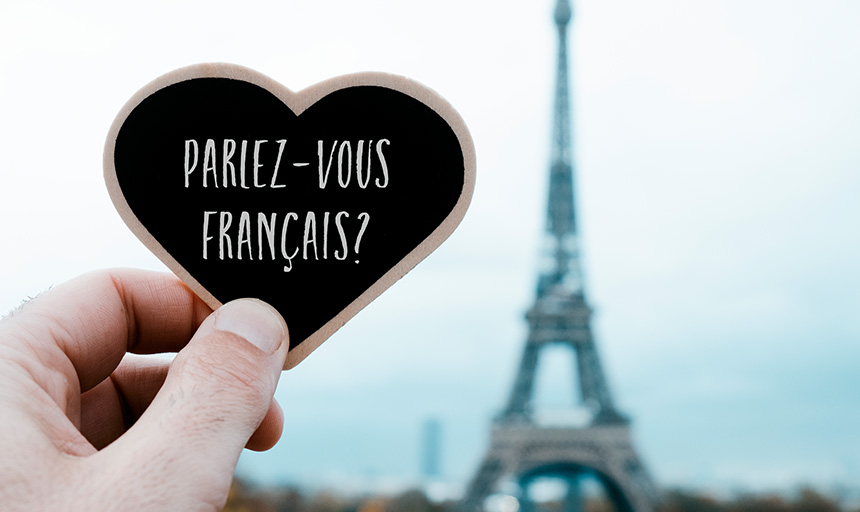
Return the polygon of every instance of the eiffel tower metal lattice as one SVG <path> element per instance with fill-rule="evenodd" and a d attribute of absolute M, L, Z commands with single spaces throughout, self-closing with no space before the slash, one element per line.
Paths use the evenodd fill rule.
<path fill-rule="evenodd" d="M 569 0 L 556 0 L 555 15 L 559 44 L 548 205 L 546 263 L 539 276 L 535 303 L 526 315 L 529 331 L 519 369 L 507 406 L 494 421 L 490 449 L 468 489 L 461 504 L 462 512 L 480 512 L 485 500 L 504 479 L 514 479 L 520 490 L 520 512 L 528 512 L 533 505 L 524 490 L 535 479 L 542 476 L 561 478 L 568 483 L 564 512 L 580 511 L 582 498 L 578 486 L 581 478 L 590 477 L 601 482 L 618 510 L 628 512 L 646 512 L 654 509 L 658 498 L 657 490 L 634 450 L 630 439 L 629 420 L 617 411 L 613 403 L 590 327 L 591 310 L 585 299 L 575 218 L 567 44 L 567 28 L 572 16 Z M 543 349 L 551 345 L 563 345 L 576 354 L 579 394 L 583 405 L 591 412 L 589 421 L 577 426 L 542 425 L 536 420 L 532 406 L 532 397 L 538 360 Z"/>

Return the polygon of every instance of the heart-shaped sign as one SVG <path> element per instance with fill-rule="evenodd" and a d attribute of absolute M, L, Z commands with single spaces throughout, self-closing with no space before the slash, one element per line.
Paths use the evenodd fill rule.
<path fill-rule="evenodd" d="M 111 129 L 105 149 L 105 177 L 112 200 L 126 223 L 144 244 L 213 308 L 238 297 L 257 297 L 271 304 L 285 317 L 290 330 L 290 350 L 285 368 L 295 366 L 349 319 L 441 244 L 462 220 L 471 198 L 475 175 L 474 147 L 464 122 L 444 98 L 414 81 L 386 74 L 368 73 L 339 77 L 295 93 L 267 77 L 246 68 L 225 64 L 206 64 L 180 69 L 157 79 L 137 93 L 121 111 Z"/>

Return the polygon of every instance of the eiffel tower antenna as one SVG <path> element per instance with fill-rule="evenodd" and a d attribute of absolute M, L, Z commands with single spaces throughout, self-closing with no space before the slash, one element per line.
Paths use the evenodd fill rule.
<path fill-rule="evenodd" d="M 480 512 L 486 499 L 504 478 L 515 479 L 519 487 L 520 512 L 530 512 L 531 503 L 527 490 L 532 481 L 545 476 L 561 478 L 568 486 L 564 507 L 565 512 L 582 511 L 581 481 L 589 477 L 600 482 L 618 512 L 647 512 L 653 510 L 658 498 L 658 492 L 634 450 L 630 439 L 628 418 L 618 412 L 614 405 L 593 338 L 590 322 L 592 312 L 585 298 L 577 235 L 574 199 L 574 164 L 572 142 L 567 32 L 572 16 L 569 0 L 557 0 L 554 14 L 559 40 L 551 155 L 545 254 L 545 262 L 539 274 L 535 302 L 526 315 L 529 331 L 517 375 L 506 407 L 494 421 L 490 449 L 468 489 L 461 504 L 463 512 Z M 577 394 L 591 414 L 585 425 L 540 425 L 533 411 L 532 397 L 538 360 L 542 350 L 551 345 L 561 345 L 576 355 Z"/>

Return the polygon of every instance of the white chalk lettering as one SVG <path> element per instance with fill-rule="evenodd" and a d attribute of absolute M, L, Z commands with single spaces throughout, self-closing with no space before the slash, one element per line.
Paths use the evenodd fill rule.
<path fill-rule="evenodd" d="M 264 188 L 279 189 L 288 187 L 290 174 L 281 172 L 282 165 L 301 168 L 313 165 L 308 162 L 291 162 L 290 155 L 286 148 L 287 139 L 277 139 L 278 149 L 267 150 L 264 146 L 269 139 L 241 140 L 226 138 L 218 141 L 211 139 L 188 139 L 184 141 L 184 187 L 191 188 L 193 177 L 197 180 L 196 185 L 208 188 L 210 180 L 215 188 L 228 188 L 255 189 Z M 372 183 L 378 188 L 386 188 L 390 181 L 389 165 L 385 152 L 391 142 L 387 139 L 359 139 L 355 141 L 346 140 L 329 142 L 322 140 L 317 141 L 318 187 L 324 190 L 328 185 L 332 170 L 336 165 L 337 187 L 347 189 L 355 182 L 360 189 L 367 189 Z M 193 173 L 199 168 L 203 168 L 199 178 Z M 204 145 L 203 156 L 199 150 L 200 145 Z"/>
<path fill-rule="evenodd" d="M 223 178 L 223 187 L 228 187 L 228 167 L 229 169 L 229 175 L 231 179 L 232 186 L 236 186 L 237 182 L 236 177 L 236 170 L 234 165 L 231 160 L 235 153 L 236 147 L 236 142 L 232 139 L 224 139 L 223 144 L 223 156 L 222 160 Z"/>
<path fill-rule="evenodd" d="M 204 211 L 203 230 L 203 258 L 204 260 L 208 259 L 208 241 L 212 239 L 212 236 L 208 236 L 209 222 L 209 216 L 218 213 L 214 211 Z"/>
<path fill-rule="evenodd" d="M 319 139 L 318 144 L 319 177 L 319 188 L 324 189 L 326 185 L 331 167 L 336 146 L 337 146 L 337 140 L 334 141 L 329 157 L 325 172 L 323 172 L 323 154 L 324 142 Z"/>
<path fill-rule="evenodd" d="M 303 254 L 303 259 L 308 260 L 308 246 L 312 244 L 314 253 L 314 259 L 318 260 L 316 237 L 316 220 L 313 212 L 308 212 L 306 217 L 304 231 Z"/>
<path fill-rule="evenodd" d="M 271 213 L 271 220 L 267 219 L 265 213 L 259 212 L 257 225 L 258 231 L 258 247 L 259 245 L 258 259 L 263 260 L 263 234 L 265 233 L 268 243 L 271 255 L 271 259 L 275 260 L 275 234 L 274 234 L 276 218 L 276 213 Z"/>
<path fill-rule="evenodd" d="M 199 148 L 196 140 L 185 140 L 185 188 L 189 188 L 190 174 L 193 172 L 197 165 L 197 161 L 199 153 Z M 193 146 L 194 154 L 193 161 L 193 165 L 190 165 L 190 159 L 189 150 L 191 146 Z"/>
<path fill-rule="evenodd" d="M 324 212 L 323 217 L 323 259 L 327 259 L 328 247 L 328 230 L 329 216 L 329 212 Z"/>
<path fill-rule="evenodd" d="M 356 158 L 353 162 L 353 143 L 347 140 L 338 143 L 336 139 L 331 146 L 327 162 L 324 155 L 324 150 L 327 146 L 324 140 L 318 140 L 318 154 L 319 186 L 322 190 L 326 187 L 334 158 L 335 150 L 337 150 L 337 163 L 338 185 L 342 188 L 347 188 L 350 184 L 354 168 L 356 176 L 356 181 L 361 189 L 366 189 L 371 180 L 371 172 L 374 153 L 372 149 L 374 141 L 357 140 L 356 145 Z M 389 183 L 389 169 L 383 150 L 383 145 L 390 145 L 390 140 L 381 138 L 376 144 L 375 154 L 380 164 L 382 176 L 375 179 L 375 185 L 379 188 L 386 188 Z M 365 152 L 365 144 L 367 148 L 366 159 L 364 158 Z"/>
<path fill-rule="evenodd" d="M 203 211 L 202 246 L 203 260 L 210 256 L 209 245 L 215 238 L 211 225 L 213 216 L 218 216 L 218 257 L 222 260 L 246 260 L 263 262 L 267 260 L 276 261 L 279 257 L 284 261 L 283 272 L 293 271 L 296 257 L 303 261 L 312 260 L 316 261 L 327 260 L 329 247 L 328 232 L 337 230 L 337 240 L 334 244 L 333 259 L 343 261 L 348 259 L 351 251 L 358 256 L 362 239 L 369 223 L 369 214 L 363 211 L 355 218 L 345 211 L 331 212 L 281 213 L 213 211 Z M 294 233 L 288 229 L 291 221 L 300 222 L 303 215 L 303 230 Z M 238 222 L 233 223 L 234 216 L 238 216 Z M 254 215 L 257 220 L 252 222 Z"/>
<path fill-rule="evenodd" d="M 338 154 L 338 182 L 342 188 L 346 188 L 351 180 L 352 164 L 352 148 L 349 141 L 342 141 Z M 346 149 L 347 159 L 347 165 L 345 166 L 346 172 L 346 176 L 344 179 L 344 164 L 343 166 L 344 149 Z"/>
<path fill-rule="evenodd" d="M 282 155 L 287 141 L 285 138 L 280 140 L 276 141 L 279 145 L 278 153 L 270 186 L 272 188 L 283 188 L 287 185 L 283 184 L 276 184 L 277 177 L 279 169 L 281 162 Z"/>
<path fill-rule="evenodd" d="M 281 235 L 281 254 L 287 261 L 287 265 L 284 266 L 284 271 L 288 272 L 292 270 L 292 259 L 297 255 L 299 251 L 298 247 L 296 247 L 292 254 L 288 254 L 286 247 L 287 233 L 288 226 L 290 219 L 294 220 L 298 220 L 298 216 L 295 212 L 290 212 L 285 217 Z"/>
<path fill-rule="evenodd" d="M 335 222 L 336 226 L 339 236 L 342 248 L 340 257 L 337 250 L 335 250 L 334 255 L 336 259 L 341 261 L 345 260 L 348 254 L 348 246 L 344 230 L 341 219 L 344 216 L 348 217 L 349 216 L 347 212 L 339 212 L 335 218 Z"/>
<path fill-rule="evenodd" d="M 387 139 L 382 139 L 377 143 L 376 150 L 381 164 L 384 180 L 381 184 L 378 177 L 375 183 L 376 183 L 377 187 L 382 188 L 386 188 L 388 184 L 389 180 L 388 167 L 384 156 L 382 152 L 382 144 L 390 145 L 390 141 Z"/>
<path fill-rule="evenodd" d="M 218 187 L 216 169 L 217 165 L 216 160 L 215 144 L 213 139 L 207 139 L 205 147 L 205 151 L 203 169 L 203 187 L 207 187 L 207 176 L 210 171 L 212 173 L 214 182 L 216 188 Z"/>
<path fill-rule="evenodd" d="M 232 259 L 232 248 L 231 241 L 227 233 L 228 230 L 232 222 L 232 214 L 229 212 L 220 212 L 219 229 L 219 258 L 223 261 L 225 250 L 224 252 L 225 240 L 226 242 L 228 258 Z"/>
<path fill-rule="evenodd" d="M 242 248 L 244 244 L 248 246 L 249 259 L 253 259 L 252 254 L 251 239 L 250 230 L 251 232 L 250 216 L 248 212 L 242 211 L 240 215 L 239 230 L 237 246 L 237 256 L 240 261 L 242 258 Z"/>
<path fill-rule="evenodd" d="M 362 180 L 362 160 L 364 145 L 364 140 L 360 140 L 358 144 L 356 162 L 357 163 L 356 178 L 360 188 L 365 189 L 370 182 L 371 164 L 371 156 L 372 152 L 369 150 L 367 154 L 366 179 Z M 373 140 L 370 140 L 368 144 L 368 148 L 372 147 Z"/>
<path fill-rule="evenodd" d="M 246 172 L 246 164 L 247 146 L 248 140 L 243 140 L 241 144 L 241 152 L 240 159 L 241 157 L 240 170 L 240 184 L 241 188 L 246 189 L 250 189 L 246 184 L 246 178 L 245 180 Z"/>
<path fill-rule="evenodd" d="M 262 188 L 266 185 L 261 185 L 258 180 L 259 176 L 259 170 L 262 166 L 259 161 L 260 146 L 264 143 L 269 141 L 266 140 L 256 140 L 254 144 L 253 169 L 253 180 L 255 188 Z"/>

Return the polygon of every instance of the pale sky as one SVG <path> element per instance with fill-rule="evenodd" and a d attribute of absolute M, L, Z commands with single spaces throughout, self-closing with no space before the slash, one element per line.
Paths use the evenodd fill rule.
<path fill-rule="evenodd" d="M 860 482 L 860 202 L 860 5 L 855 1 L 576 0 L 571 40 L 578 209 L 589 300 L 595 308 L 594 329 L 615 400 L 633 419 L 634 442 L 658 483 L 710 489 L 776 489 L 807 483 L 831 486 Z M 165 71 L 200 62 L 223 61 L 249 66 L 296 90 L 333 76 L 367 70 L 406 75 L 434 89 L 451 102 L 468 124 L 476 145 L 479 178 L 470 212 L 449 241 L 350 322 L 297 368 L 283 375 L 277 395 L 286 413 L 285 437 L 272 452 L 242 456 L 240 474 L 265 481 L 346 487 L 415 481 L 420 473 L 420 432 L 427 417 L 442 421 L 442 471 L 452 483 L 468 480 L 488 446 L 491 418 L 506 401 L 525 336 L 524 313 L 533 299 L 545 205 L 555 51 L 552 2 L 441 0 L 419 4 L 392 0 L 305 2 L 232 2 L 164 1 L 139 4 L 11 0 L 0 5 L 0 217 L 4 218 L 0 262 L 0 310 L 93 268 L 126 266 L 165 269 L 124 225 L 109 200 L 102 178 L 102 152 L 109 125 L 127 98 Z M 559 360 L 551 359 L 540 388 L 552 389 L 564 381 Z M 553 407 L 561 395 L 549 390 L 541 399 Z"/>

